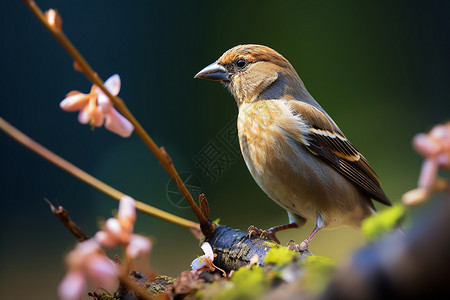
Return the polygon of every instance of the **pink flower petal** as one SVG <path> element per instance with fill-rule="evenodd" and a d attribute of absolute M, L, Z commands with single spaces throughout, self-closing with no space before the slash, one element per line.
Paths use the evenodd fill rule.
<path fill-rule="evenodd" d="M 105 128 L 123 137 L 129 137 L 133 131 L 134 127 L 129 121 L 113 108 L 112 108 L 110 112 L 107 114 L 105 114 L 106 119 L 105 124 Z"/>
<path fill-rule="evenodd" d="M 81 124 L 85 124 L 89 123 L 90 119 L 90 116 L 86 110 L 82 109 L 79 113 L 78 118 L 78 120 Z"/>
<path fill-rule="evenodd" d="M 428 188 L 432 188 L 433 185 L 435 180 L 438 167 L 437 162 L 433 159 L 427 159 L 423 162 L 418 184 L 419 187 Z"/>
<path fill-rule="evenodd" d="M 60 108 L 64 110 L 69 112 L 81 110 L 83 108 L 88 104 L 89 99 L 88 95 L 79 93 L 71 96 L 66 97 L 65 99 L 60 102 Z"/>
<path fill-rule="evenodd" d="M 97 254 L 101 252 L 101 250 L 99 245 L 96 240 L 90 239 L 83 242 L 78 243 L 75 249 L 77 251 L 78 255 L 82 256 L 86 255 Z"/>
<path fill-rule="evenodd" d="M 211 246 L 208 242 L 204 242 L 201 246 L 201 247 L 204 252 L 206 254 L 192 261 L 191 266 L 192 270 L 196 270 L 206 265 L 205 260 L 205 258 L 210 260 L 213 261 L 214 259 L 214 254 Z"/>
<path fill-rule="evenodd" d="M 93 120 L 94 121 L 92 125 L 96 127 L 101 127 L 103 124 L 104 120 L 104 116 L 102 112 L 101 112 L 97 109 L 95 109 L 91 114 L 91 120 Z"/>
<path fill-rule="evenodd" d="M 70 270 L 71 269 L 77 269 L 81 268 L 84 263 L 85 259 L 86 259 L 90 256 L 94 255 L 98 255 L 102 251 L 100 247 L 96 240 L 90 239 L 83 242 L 78 243 L 75 248 L 66 256 L 66 262 Z"/>
<path fill-rule="evenodd" d="M 444 125 L 435 125 L 437 126 L 433 127 L 429 134 L 431 138 L 438 140 L 444 140 L 450 138 L 450 136 L 449 129 Z"/>
<path fill-rule="evenodd" d="M 114 292 L 118 287 L 118 272 L 117 265 L 112 261 L 106 257 L 100 255 L 90 259 L 86 265 L 86 270 L 92 282 L 98 287 L 104 288 L 110 292 Z"/>
<path fill-rule="evenodd" d="M 137 258 L 140 254 L 147 254 L 150 252 L 151 248 L 151 244 L 148 238 L 146 238 L 140 235 L 134 234 L 133 234 L 130 239 L 129 245 L 127 246 L 126 251 L 127 255 L 131 258 L 133 259 Z"/>
<path fill-rule="evenodd" d="M 82 296 L 82 295 L 85 290 L 86 286 L 86 282 L 84 277 L 82 273 L 78 271 L 73 271 L 68 273 L 67 273 L 63 280 L 60 284 L 58 288 L 58 293 L 60 298 L 64 300 L 79 300 Z"/>
<path fill-rule="evenodd" d="M 413 145 L 417 152 L 418 152 L 423 156 L 428 157 L 436 155 L 440 150 L 440 145 L 436 142 L 428 137 L 427 135 L 422 133 L 423 134 L 417 134 L 413 139 Z"/>
<path fill-rule="evenodd" d="M 78 118 L 79 122 L 83 124 L 87 124 L 88 123 L 96 127 L 100 127 L 103 124 L 104 120 L 104 116 L 102 112 L 97 106 L 97 95 L 94 91 L 89 97 L 89 101 L 87 105 L 80 111 Z"/>
<path fill-rule="evenodd" d="M 129 196 L 123 196 L 120 200 L 119 204 L 118 215 L 118 219 L 121 220 L 127 220 L 132 223 L 134 224 L 136 220 L 135 200 Z"/>
<path fill-rule="evenodd" d="M 113 106 L 109 98 L 100 90 L 99 89 L 98 99 L 97 99 L 99 107 L 101 108 L 103 113 L 108 115 L 113 107 Z"/>
<path fill-rule="evenodd" d="M 90 124 L 91 120 L 95 120 L 94 121 L 93 125 L 96 127 L 101 127 L 104 121 L 104 115 L 97 109 L 89 111 L 87 105 L 85 108 L 81 110 L 78 116 L 78 121 L 82 124 Z"/>
<path fill-rule="evenodd" d="M 121 82 L 120 77 L 118 74 L 114 74 L 106 80 L 105 84 L 104 84 L 107 89 L 113 96 L 117 96 L 120 90 L 121 86 Z"/>
<path fill-rule="evenodd" d="M 112 248 L 117 246 L 119 245 L 119 241 L 113 236 L 112 235 L 105 231 L 100 231 L 96 233 L 95 238 L 99 243 L 101 245 L 108 248 Z"/>
<path fill-rule="evenodd" d="M 201 247 L 204 252 L 206 257 L 208 257 L 212 262 L 214 259 L 214 254 L 211 246 L 208 242 L 204 242 L 201 246 Z"/>
<path fill-rule="evenodd" d="M 122 233 L 122 227 L 119 221 L 115 218 L 110 218 L 106 221 L 105 225 L 105 229 L 109 232 L 108 233 L 115 235 L 113 236 L 120 236 Z"/>
<path fill-rule="evenodd" d="M 106 80 L 105 84 L 104 84 L 107 89 L 113 96 L 117 96 L 120 90 L 121 84 L 120 78 L 118 74 L 115 74 Z M 113 106 L 110 99 L 105 95 L 101 89 L 97 89 L 98 95 L 98 105 L 101 107 L 104 114 L 109 114 Z"/>
<path fill-rule="evenodd" d="M 192 270 L 196 270 L 201 268 L 206 265 L 205 261 L 201 259 L 203 258 L 201 257 L 194 259 L 191 264 L 190 266 Z"/>

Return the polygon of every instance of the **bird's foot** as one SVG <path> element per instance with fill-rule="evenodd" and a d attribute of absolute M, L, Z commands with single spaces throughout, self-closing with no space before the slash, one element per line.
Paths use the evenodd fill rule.
<path fill-rule="evenodd" d="M 305 238 L 305 240 L 301 242 L 298 246 L 298 250 L 302 252 L 307 251 L 309 252 L 309 243 Z"/>
<path fill-rule="evenodd" d="M 270 229 L 266 230 L 262 230 L 252 225 L 248 228 L 249 239 L 253 236 L 258 236 L 262 238 L 264 238 L 263 237 L 271 240 L 279 244 L 280 244 L 280 242 L 276 236 L 277 235 L 275 235 L 277 231 Z"/>
<path fill-rule="evenodd" d="M 312 254 L 309 250 L 309 242 L 306 240 L 303 241 L 299 244 L 297 244 L 292 240 L 285 246 L 292 250 L 297 251 L 302 255 L 306 257 L 307 256 L 311 256 Z"/>

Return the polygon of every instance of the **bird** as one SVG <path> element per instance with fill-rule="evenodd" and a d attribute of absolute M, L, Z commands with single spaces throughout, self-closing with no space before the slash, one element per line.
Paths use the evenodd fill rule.
<path fill-rule="evenodd" d="M 318 231 L 323 228 L 329 229 L 344 225 L 359 229 L 363 220 L 376 212 L 372 199 L 389 206 L 391 203 L 382 188 L 378 177 L 366 159 L 351 143 L 329 115 L 310 94 L 294 68 L 289 61 L 276 51 L 266 46 L 253 44 L 245 44 L 236 46 L 228 50 L 216 61 L 201 70 L 193 77 L 222 82 L 234 97 L 238 107 L 237 127 L 240 147 L 243 158 L 252 176 L 261 189 L 276 203 L 288 212 L 289 223 L 264 230 L 252 226 L 248 229 L 254 233 L 261 234 L 279 243 L 275 233 L 292 228 L 299 228 L 309 221 L 316 225 L 314 230 L 299 246 L 301 250 L 308 250 L 309 243 Z"/>

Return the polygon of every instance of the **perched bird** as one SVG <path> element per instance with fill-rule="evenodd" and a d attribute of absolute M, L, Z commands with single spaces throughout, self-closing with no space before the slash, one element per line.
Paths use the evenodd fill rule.
<path fill-rule="evenodd" d="M 239 108 L 237 126 L 241 151 L 249 171 L 257 183 L 269 197 L 288 212 L 290 224 L 275 226 L 264 232 L 255 228 L 251 228 L 278 242 L 275 233 L 282 230 L 300 227 L 308 220 L 317 224 L 309 237 L 301 243 L 302 249 L 306 249 L 313 236 L 322 228 L 333 228 L 344 224 L 358 229 L 363 219 L 373 214 L 375 210 L 371 198 L 387 205 L 392 205 L 380 186 L 379 179 L 363 155 L 358 152 L 326 112 L 309 93 L 292 65 L 281 55 L 271 48 L 260 45 L 240 45 L 226 51 L 218 60 L 200 71 L 195 77 L 223 82 L 233 95 Z"/>

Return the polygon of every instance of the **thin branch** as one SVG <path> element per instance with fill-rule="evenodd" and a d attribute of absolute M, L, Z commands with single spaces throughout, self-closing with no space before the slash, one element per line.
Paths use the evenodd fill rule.
<path fill-rule="evenodd" d="M 33 0 L 23 0 L 28 7 L 38 19 L 62 46 L 74 60 L 79 68 L 83 70 L 83 74 L 94 84 L 95 84 L 107 95 L 119 112 L 129 120 L 133 125 L 137 134 L 160 162 L 175 184 L 189 204 L 201 224 L 208 227 L 209 222 L 207 218 L 204 216 L 181 179 L 170 159 L 155 143 L 145 130 L 129 110 L 121 98 L 113 95 L 106 89 L 103 82 L 98 75 L 91 67 L 75 47 L 65 35 L 61 28 L 50 25 L 44 14 Z"/>
<path fill-rule="evenodd" d="M 44 198 L 44 199 L 49 205 L 52 212 L 61 222 L 77 239 L 79 243 L 89 239 L 77 225 L 73 222 L 68 214 L 68 211 L 61 206 L 55 207 L 48 199 Z"/>
<path fill-rule="evenodd" d="M 0 129 L 22 145 L 64 170 L 75 177 L 88 184 L 109 196 L 119 201 L 125 194 L 110 186 L 82 170 L 66 160 L 47 149 L 21 132 L 2 118 L 0 116 Z M 135 203 L 137 210 L 147 214 L 177 225 L 191 229 L 193 231 L 199 231 L 199 224 L 183 218 L 179 217 L 136 200 Z"/>

